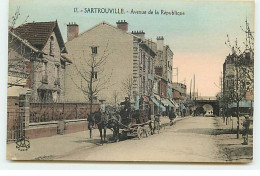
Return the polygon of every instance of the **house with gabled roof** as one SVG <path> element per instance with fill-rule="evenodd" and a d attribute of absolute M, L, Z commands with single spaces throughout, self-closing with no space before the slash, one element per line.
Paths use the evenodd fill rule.
<path fill-rule="evenodd" d="M 64 102 L 64 76 L 66 65 L 72 62 L 66 57 L 62 55 L 67 52 L 57 21 L 53 21 L 51 22 L 38 22 L 26 23 L 19 26 L 15 28 L 9 30 L 9 57 L 8 59 L 10 64 L 9 71 L 9 75 L 14 75 L 16 68 L 10 68 L 14 65 L 20 65 L 11 63 L 21 63 L 22 69 L 24 67 L 23 74 L 18 75 L 25 78 L 25 84 L 21 86 L 31 89 L 31 102 Z M 11 85 L 10 81 L 10 87 L 20 86 L 22 85 L 16 84 Z"/>

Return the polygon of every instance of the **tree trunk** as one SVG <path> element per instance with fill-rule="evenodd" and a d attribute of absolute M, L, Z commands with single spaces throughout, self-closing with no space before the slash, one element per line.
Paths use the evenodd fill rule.
<path fill-rule="evenodd" d="M 239 118 L 239 101 L 237 101 L 237 139 L 239 139 L 239 123 L 240 125 Z"/>
<path fill-rule="evenodd" d="M 90 116 L 92 113 L 93 99 L 93 91 L 92 87 L 94 72 L 94 68 L 92 65 L 91 71 L 90 86 Z"/>

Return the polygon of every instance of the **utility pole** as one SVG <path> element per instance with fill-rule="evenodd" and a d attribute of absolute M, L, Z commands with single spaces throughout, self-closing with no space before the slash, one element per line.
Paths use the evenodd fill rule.
<path fill-rule="evenodd" d="M 195 99 L 195 75 L 194 73 L 194 78 L 193 91 L 193 99 Z"/>
<path fill-rule="evenodd" d="M 223 76 L 222 78 L 223 74 L 221 71 L 220 80 L 220 89 L 221 87 L 220 101 L 221 106 L 220 106 L 222 110 L 221 113 L 222 113 L 223 123 L 225 122 L 225 112 L 224 101 L 224 97 L 223 82 Z"/>
<path fill-rule="evenodd" d="M 192 80 L 191 78 L 190 85 L 190 101 L 192 99 L 192 95 L 191 91 L 192 85 Z"/>

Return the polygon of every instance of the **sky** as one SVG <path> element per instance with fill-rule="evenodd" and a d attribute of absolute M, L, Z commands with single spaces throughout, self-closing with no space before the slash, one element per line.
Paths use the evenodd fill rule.
<path fill-rule="evenodd" d="M 9 18 L 13 15 L 18 7 L 20 7 L 20 15 L 16 25 L 24 24 L 25 18 L 29 15 L 27 22 L 38 21 L 52 21 L 57 20 L 64 39 L 66 41 L 67 24 L 70 22 L 76 22 L 79 26 L 80 33 L 88 29 L 101 22 L 105 21 L 116 26 L 117 20 L 126 20 L 129 24 L 129 32 L 136 30 L 143 30 L 147 38 L 155 40 L 157 36 L 164 36 L 165 44 L 169 45 L 174 53 L 173 62 L 173 67 L 178 69 L 178 81 L 186 84 L 189 91 L 189 85 L 195 74 L 196 80 L 196 92 L 198 89 L 199 95 L 206 96 L 215 96 L 220 90 L 220 77 L 225 57 L 230 53 L 230 49 L 224 44 L 227 39 L 227 33 L 233 43 L 237 37 L 239 45 L 243 46 L 245 35 L 239 26 L 245 26 L 245 19 L 249 21 L 251 29 L 254 30 L 254 5 L 252 1 L 248 2 L 244 1 L 183 1 L 177 0 L 173 1 L 161 0 L 133 0 L 129 1 L 109 0 L 77 0 L 73 1 L 69 0 L 10 0 Z M 128 13 L 124 14 L 96 14 L 74 13 L 74 8 L 100 8 L 122 8 L 126 11 L 137 10 L 156 10 L 160 12 L 163 10 L 168 11 L 175 10 L 186 13 L 180 16 L 164 15 L 132 14 Z M 173 82 L 177 82 L 177 76 L 173 76 Z M 176 75 L 176 69 L 174 69 L 173 75 Z"/>

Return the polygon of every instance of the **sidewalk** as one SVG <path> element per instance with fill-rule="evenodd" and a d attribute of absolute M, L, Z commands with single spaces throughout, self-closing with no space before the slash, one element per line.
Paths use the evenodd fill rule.
<path fill-rule="evenodd" d="M 14 143 L 7 144 L 7 151 L 6 158 L 9 160 L 51 160 L 55 158 L 71 154 L 75 151 L 96 147 L 101 145 L 100 142 L 100 138 L 98 129 L 94 129 L 92 139 L 89 138 L 89 130 L 80 132 L 63 135 L 55 135 L 55 136 L 39 138 L 30 140 L 30 148 L 26 151 L 20 151 L 16 148 L 16 144 Z M 168 117 L 164 116 L 161 119 L 162 126 L 168 126 L 170 121 Z M 107 130 L 107 140 L 112 137 L 112 130 Z M 176 122 L 186 118 L 178 117 L 173 121 Z"/>
<path fill-rule="evenodd" d="M 253 160 L 253 135 L 249 135 L 249 144 L 247 145 L 242 145 L 243 140 L 241 132 L 240 132 L 240 136 L 238 140 L 237 137 L 236 131 L 237 123 L 237 118 L 233 116 L 233 131 L 232 128 L 232 119 L 226 126 L 226 123 L 223 123 L 223 118 L 221 117 L 216 117 L 216 124 L 217 130 L 215 135 L 217 144 L 219 147 L 222 155 L 228 159 L 225 161 L 238 162 L 249 161 L 249 162 Z M 242 124 L 243 120 L 241 117 L 240 124 L 240 131 L 243 131 L 242 130 L 241 122 Z M 251 130 L 252 128 L 252 124 L 250 128 Z"/>

